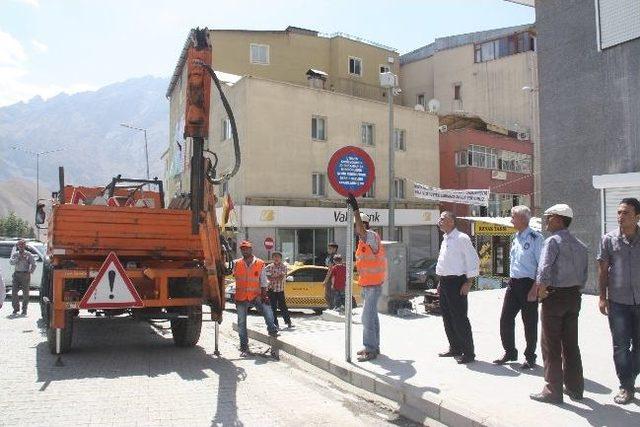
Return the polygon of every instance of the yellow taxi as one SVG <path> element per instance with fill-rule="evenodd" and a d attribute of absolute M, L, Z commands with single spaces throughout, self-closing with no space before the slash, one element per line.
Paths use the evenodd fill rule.
<path fill-rule="evenodd" d="M 318 313 L 328 308 L 324 294 L 324 287 L 323 282 L 327 274 L 328 268 L 323 266 L 305 265 L 294 265 L 287 274 L 285 289 L 285 299 L 289 309 L 312 309 Z M 353 285 L 353 296 L 357 305 L 362 305 L 361 289 L 354 276 Z"/>

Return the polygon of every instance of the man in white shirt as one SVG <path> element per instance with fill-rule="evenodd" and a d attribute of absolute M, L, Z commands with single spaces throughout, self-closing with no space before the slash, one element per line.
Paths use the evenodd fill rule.
<path fill-rule="evenodd" d="M 437 224 L 444 234 L 436 267 L 436 273 L 440 279 L 438 290 L 445 331 L 449 342 L 449 350 L 438 355 L 442 357 L 454 357 L 459 364 L 471 363 L 475 360 L 474 346 L 471 327 L 467 314 L 468 310 L 467 295 L 473 283 L 473 278 L 479 275 L 479 258 L 469 236 L 457 230 L 455 226 L 456 217 L 452 212 L 443 211 Z"/>

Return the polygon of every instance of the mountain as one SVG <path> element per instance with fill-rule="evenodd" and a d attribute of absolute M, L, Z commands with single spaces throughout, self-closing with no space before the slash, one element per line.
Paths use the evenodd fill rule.
<path fill-rule="evenodd" d="M 35 197 L 36 190 L 35 181 L 26 180 L 21 178 L 12 178 L 0 182 L 0 217 L 5 217 L 11 212 L 15 212 L 18 216 L 33 225 L 35 213 L 36 195 Z M 40 198 L 48 198 L 51 194 L 51 189 L 44 187 L 41 183 L 40 190 Z"/>
<path fill-rule="evenodd" d="M 167 147 L 169 123 L 169 104 L 164 95 L 169 82 L 167 78 L 141 77 L 106 86 L 96 91 L 79 93 L 73 95 L 61 94 L 45 101 L 39 97 L 23 102 L 0 108 L 0 184 L 2 189 L 11 188 L 11 183 L 20 183 L 20 187 L 30 180 L 33 186 L 36 178 L 36 156 L 11 148 L 17 146 L 24 150 L 35 152 L 64 149 L 60 151 L 39 156 L 41 187 L 58 189 L 58 166 L 65 166 L 65 183 L 91 185 L 105 185 L 116 175 L 140 178 L 146 178 L 144 133 L 123 127 L 119 123 L 127 123 L 147 130 L 150 171 L 150 177 L 163 177 L 163 167 L 160 157 Z M 18 197 L 17 190 L 12 192 L 14 197 Z M 33 204 L 29 199 L 30 210 Z M 47 193 L 41 192 L 41 197 Z"/>

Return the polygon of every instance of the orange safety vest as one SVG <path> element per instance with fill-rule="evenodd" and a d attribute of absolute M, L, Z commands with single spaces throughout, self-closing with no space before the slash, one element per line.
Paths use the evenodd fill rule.
<path fill-rule="evenodd" d="M 235 300 L 238 301 L 252 301 L 261 294 L 260 277 L 263 268 L 265 264 L 264 261 L 254 256 L 254 260 L 249 267 L 243 258 L 236 260 L 234 266 L 234 275 L 236 283 Z"/>
<path fill-rule="evenodd" d="M 386 267 L 387 267 L 386 262 L 385 252 L 379 237 L 376 232 L 376 236 L 378 243 L 378 252 L 374 253 L 370 246 L 366 244 L 363 240 L 359 240 L 356 252 L 356 266 L 358 273 L 358 282 L 361 287 L 382 285 L 385 279 Z"/>

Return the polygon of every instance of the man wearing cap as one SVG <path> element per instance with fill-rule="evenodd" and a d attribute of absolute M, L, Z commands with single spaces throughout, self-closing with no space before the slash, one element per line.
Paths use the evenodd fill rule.
<path fill-rule="evenodd" d="M 273 254 L 273 262 L 264 268 L 264 274 L 268 282 L 269 296 L 274 319 L 275 326 L 279 329 L 277 314 L 278 307 L 288 328 L 292 328 L 292 325 L 288 309 L 285 298 L 285 287 L 287 272 L 287 267 L 282 261 L 282 253 L 276 250 Z"/>
<path fill-rule="evenodd" d="M 529 370 L 535 366 L 536 357 L 538 314 L 538 300 L 531 301 L 528 295 L 534 290 L 532 294 L 535 298 L 534 282 L 544 240 L 542 234 L 529 228 L 531 212 L 527 206 L 514 206 L 511 210 L 512 224 L 517 231 L 512 240 L 510 254 L 510 277 L 504 299 L 500 321 L 500 335 L 505 354 L 499 359 L 493 360 L 495 364 L 501 365 L 518 359 L 518 352 L 515 346 L 515 317 L 521 312 L 524 328 L 526 343 L 524 354 L 526 360 L 520 368 Z"/>
<path fill-rule="evenodd" d="M 563 403 L 563 391 L 573 400 L 583 399 L 584 382 L 581 358 L 578 342 L 578 319 L 581 302 L 581 288 L 586 284 L 588 273 L 588 256 L 586 246 L 569 232 L 568 228 L 574 216 L 572 209 L 567 204 L 558 204 L 551 207 L 544 212 L 546 228 L 552 235 L 545 240 L 537 273 L 536 286 L 538 297 L 542 302 L 541 316 L 542 330 L 541 343 L 544 367 L 545 386 L 541 392 L 530 396 L 534 400 L 546 403 Z"/>
<path fill-rule="evenodd" d="M 31 274 L 35 271 L 36 265 L 34 256 L 26 250 L 26 241 L 21 238 L 17 243 L 10 257 L 10 264 L 16 267 L 13 275 L 12 288 L 12 297 L 13 315 L 19 314 L 20 305 L 18 292 L 22 289 L 22 315 L 26 315 L 29 302 L 29 287 L 31 278 Z"/>
<path fill-rule="evenodd" d="M 439 277 L 438 291 L 445 332 L 449 343 L 449 349 L 445 352 L 439 353 L 439 357 L 454 357 L 458 364 L 472 363 L 475 359 L 474 345 L 471 326 L 468 316 L 468 295 L 475 277 L 479 276 L 479 257 L 468 235 L 457 230 L 455 222 L 457 216 L 449 211 L 442 212 L 437 224 L 444 235 L 440 250 L 436 267 L 436 273 Z"/>
<path fill-rule="evenodd" d="M 634 398 L 636 376 L 640 375 L 640 230 L 638 226 L 640 219 L 640 201 L 635 198 L 626 198 L 621 200 L 617 210 L 618 228 L 606 234 L 602 238 L 598 255 L 600 298 L 599 307 L 602 314 L 608 316 L 613 344 L 613 355 L 616 373 L 620 382 L 620 390 L 613 400 L 619 404 L 629 404 Z"/>
<path fill-rule="evenodd" d="M 328 251 L 327 255 L 325 259 L 325 266 L 329 268 L 326 276 L 324 282 L 325 293 L 325 297 L 327 304 L 328 308 L 334 308 L 334 299 L 333 295 L 332 284 L 329 275 L 331 268 L 334 264 L 334 257 L 337 252 L 338 248 L 338 244 L 334 242 L 330 242 L 328 246 Z"/>
<path fill-rule="evenodd" d="M 355 221 L 355 230 L 358 237 L 358 243 L 356 251 L 356 268 L 358 272 L 358 280 L 362 290 L 364 303 L 362 315 L 363 333 L 363 344 L 364 348 L 358 351 L 358 361 L 362 362 L 374 359 L 380 354 L 380 329 L 377 306 L 386 273 L 386 263 L 385 252 L 378 234 L 374 231 L 370 230 L 369 219 L 367 215 L 359 212 L 359 206 L 354 196 L 350 194 L 347 201 L 354 211 Z"/>
<path fill-rule="evenodd" d="M 233 273 L 236 281 L 235 300 L 238 319 L 238 331 L 240 339 L 240 346 L 241 356 L 245 357 L 251 353 L 248 346 L 247 319 L 247 312 L 251 305 L 263 314 L 269 335 L 274 337 L 278 335 L 276 327 L 274 323 L 273 313 L 269 303 L 268 290 L 268 284 L 266 277 L 263 273 L 264 261 L 254 256 L 252 252 L 252 245 L 250 241 L 245 240 L 240 245 L 240 249 L 243 257 L 235 261 Z"/>

